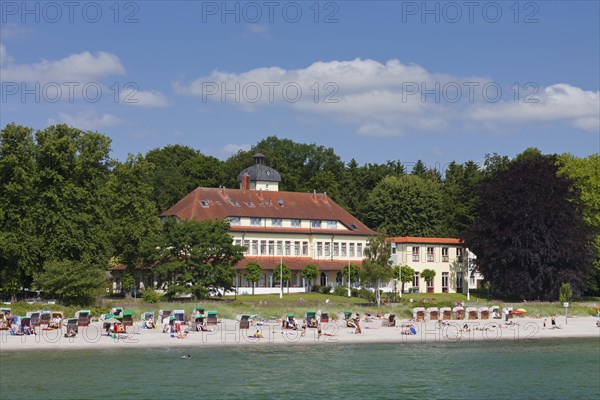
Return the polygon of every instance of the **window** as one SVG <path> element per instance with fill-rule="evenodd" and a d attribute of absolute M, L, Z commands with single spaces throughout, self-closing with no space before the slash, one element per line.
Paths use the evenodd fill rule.
<path fill-rule="evenodd" d="M 275 243 L 273 240 L 270 240 L 268 244 L 268 254 L 270 255 L 274 255 L 274 251 Z"/>
<path fill-rule="evenodd" d="M 251 254 L 253 255 L 257 255 L 258 253 L 258 240 L 253 240 L 252 243 Z"/>
<path fill-rule="evenodd" d="M 244 240 L 244 246 L 245 248 L 244 253 L 247 254 L 248 254 L 248 253 L 250 249 L 250 241 L 248 240 Z"/>
<path fill-rule="evenodd" d="M 229 202 L 235 207 L 240 207 L 240 206 L 239 202 L 234 200 L 230 200 Z"/>
<path fill-rule="evenodd" d="M 419 275 L 420 275 L 419 271 L 415 271 L 414 275 L 413 276 L 413 286 L 414 288 L 418 288 L 419 286 Z"/>
<path fill-rule="evenodd" d="M 260 249 L 260 254 L 262 255 L 266 255 L 266 242 L 265 240 L 261 240 Z"/>
<path fill-rule="evenodd" d="M 281 241 L 277 241 L 276 254 L 278 255 L 282 255 L 283 249 L 283 242 Z"/>
<path fill-rule="evenodd" d="M 330 252 L 330 246 L 331 246 L 330 242 L 325 242 L 324 247 L 325 258 L 326 257 L 330 257 L 331 253 Z"/>
<path fill-rule="evenodd" d="M 414 262 L 418 262 L 419 260 L 419 247 L 412 247 L 412 261 Z"/>
<path fill-rule="evenodd" d="M 301 220 L 299 219 L 292 219 L 291 222 L 291 226 L 293 227 L 300 228 L 301 226 Z"/>
<path fill-rule="evenodd" d="M 461 248 L 457 248 L 456 251 L 457 261 L 460 263 L 464 262 L 463 261 L 463 249 Z"/>
<path fill-rule="evenodd" d="M 312 220 L 311 223 L 311 227 L 314 228 L 321 228 L 321 220 Z"/>
<path fill-rule="evenodd" d="M 299 256 L 300 254 L 300 243 L 299 241 L 295 241 L 294 244 L 294 254 L 295 256 Z"/>
<path fill-rule="evenodd" d="M 285 251 L 284 255 L 286 255 L 287 256 L 291 254 L 291 241 L 286 241 L 285 244 Z"/>
<path fill-rule="evenodd" d="M 322 242 L 317 242 L 317 247 L 316 254 L 317 252 L 317 257 L 321 257 L 322 255 Z"/>
<path fill-rule="evenodd" d="M 235 242 L 235 246 L 241 246 L 241 239 L 236 239 Z"/>
<path fill-rule="evenodd" d="M 304 256 L 308 256 L 309 254 L 309 248 L 308 243 L 309 242 L 305 241 L 303 242 L 302 243 L 302 255 Z"/>
<path fill-rule="evenodd" d="M 393 246 L 391 249 L 391 253 L 394 254 L 396 254 L 397 251 L 396 246 Z"/>
<path fill-rule="evenodd" d="M 239 217 L 229 217 L 230 226 L 231 225 L 240 225 L 241 223 L 241 218 Z"/>
<path fill-rule="evenodd" d="M 327 228 L 330 229 L 337 229 L 337 221 L 334 221 L 330 220 L 328 221 L 327 222 Z"/>
<path fill-rule="evenodd" d="M 339 257 L 339 243 L 334 243 L 333 246 L 333 256 L 335 257 Z"/>
<path fill-rule="evenodd" d="M 447 272 L 443 272 L 442 275 L 442 292 L 444 293 L 448 293 L 448 287 L 449 277 L 449 273 Z"/>
<path fill-rule="evenodd" d="M 262 218 L 250 218 L 250 225 L 253 226 L 260 226 L 262 222 L 261 219 Z"/>
<path fill-rule="evenodd" d="M 278 218 L 273 218 L 271 221 L 271 226 L 277 227 L 281 227 L 282 225 L 282 219 Z"/>
<path fill-rule="evenodd" d="M 354 243 L 350 243 L 349 246 L 349 257 L 353 257 L 355 256 Z"/>
<path fill-rule="evenodd" d="M 449 251 L 448 247 L 443 247 L 442 250 L 442 261 L 444 262 L 448 262 L 449 260 Z"/>
<path fill-rule="evenodd" d="M 252 201 L 246 201 L 245 203 L 247 206 L 253 208 L 251 207 L 255 207 L 255 206 Z"/>
<path fill-rule="evenodd" d="M 356 253 L 357 257 L 362 257 L 363 255 L 362 248 L 362 244 L 360 243 L 358 243 L 356 247 L 357 249 L 356 248 Z"/>
<path fill-rule="evenodd" d="M 207 200 L 200 200 L 200 203 L 202 207 L 207 208 L 209 207 L 209 204 Z"/>
<path fill-rule="evenodd" d="M 429 262 L 433 262 L 434 260 L 434 247 L 427 247 L 427 261 Z"/>
<path fill-rule="evenodd" d="M 347 244 L 345 243 L 341 243 L 341 255 L 342 257 L 346 257 L 347 255 Z"/>

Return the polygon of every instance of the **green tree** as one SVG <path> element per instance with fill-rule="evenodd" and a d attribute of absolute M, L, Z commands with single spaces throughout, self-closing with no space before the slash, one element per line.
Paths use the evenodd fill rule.
<path fill-rule="evenodd" d="M 429 269 L 424 269 L 421 273 L 421 275 L 423 278 L 427 283 L 427 284 L 428 289 L 431 285 L 436 275 L 436 274 L 435 270 Z"/>
<path fill-rule="evenodd" d="M 107 182 L 113 162 L 109 157 L 111 140 L 104 135 L 94 132 L 86 132 L 63 125 L 54 125 L 36 133 L 37 150 L 36 157 L 38 172 L 38 200 L 33 215 L 43 251 L 43 260 L 63 260 L 84 261 L 93 265 L 107 265 L 112 251 L 109 240 L 110 222 Z"/>
<path fill-rule="evenodd" d="M 252 295 L 254 295 L 255 290 L 255 286 L 260 280 L 262 276 L 262 268 L 258 263 L 254 262 L 249 262 L 245 268 L 245 278 L 252 283 Z"/>
<path fill-rule="evenodd" d="M 37 288 L 46 292 L 51 296 L 58 296 L 65 305 L 88 305 L 93 304 L 96 298 L 101 294 L 108 283 L 103 267 L 76 261 L 49 261 L 44 266 L 43 272 L 35 274 L 34 282 Z"/>
<path fill-rule="evenodd" d="M 573 181 L 576 188 L 579 192 L 578 199 L 584 207 L 583 212 L 584 221 L 595 231 L 595 256 L 594 267 L 587 280 L 589 294 L 596 295 L 600 295 L 600 155 L 596 153 L 585 158 L 578 158 L 568 154 L 564 154 L 558 157 L 559 169 L 558 174 Z"/>
<path fill-rule="evenodd" d="M 456 237 L 466 229 L 475 219 L 477 207 L 477 198 L 474 194 L 474 190 L 482 179 L 483 175 L 476 163 L 470 161 L 462 165 L 452 162 L 448 165 L 442 186 L 443 198 L 443 235 L 449 237 Z"/>
<path fill-rule="evenodd" d="M 357 265 L 353 264 L 350 264 L 350 272 L 348 267 L 344 267 L 343 266 L 342 271 L 344 278 L 347 282 L 359 282 L 360 278 L 360 269 Z"/>
<path fill-rule="evenodd" d="M 475 221 L 462 236 L 466 246 L 477 255 L 478 269 L 491 284 L 496 294 L 514 296 L 529 300 L 557 300 L 559 283 L 569 282 L 576 296 L 580 296 L 585 288 L 593 258 L 592 242 L 593 236 L 591 228 L 585 223 L 576 188 L 571 180 L 557 175 L 557 156 L 542 156 L 529 151 L 527 156 L 513 161 L 506 170 L 499 172 L 479 186 L 477 193 L 481 199 L 478 215 Z"/>
<path fill-rule="evenodd" d="M 366 224 L 378 230 L 385 230 L 390 236 L 436 236 L 441 230 L 441 223 L 442 195 L 440 185 L 430 180 L 411 175 L 397 177 L 387 177 L 382 180 L 369 195 L 366 216 Z"/>
<path fill-rule="evenodd" d="M 307 291 L 310 292 L 312 284 L 319 274 L 320 273 L 318 267 L 314 264 L 310 264 L 306 266 L 305 267 L 301 273 L 302 278 L 307 282 L 308 286 Z"/>
<path fill-rule="evenodd" d="M 361 272 L 361 277 L 363 282 L 371 284 L 375 287 L 376 299 L 379 307 L 381 304 L 380 287 L 383 282 L 387 282 L 392 276 L 393 271 L 389 263 L 389 261 L 391 254 L 391 246 L 385 240 L 385 236 L 382 235 L 369 238 L 367 247 L 365 250 L 365 255 Z"/>
<path fill-rule="evenodd" d="M 186 146 L 178 145 L 171 145 L 158 149 L 154 149 L 148 152 L 145 157 L 147 161 L 153 165 L 152 178 L 154 193 L 153 198 L 157 209 L 161 212 L 169 208 L 197 187 L 218 187 L 224 184 L 222 162 L 213 157 L 204 155 L 198 151 Z"/>
<path fill-rule="evenodd" d="M 153 192 L 152 183 L 152 172 L 153 166 L 140 155 L 136 156 L 129 155 L 126 161 L 115 165 L 107 185 L 111 198 L 109 206 L 112 225 L 110 236 L 114 254 L 118 257 L 119 261 L 131 269 L 143 263 L 145 242 L 159 234 L 161 227 L 156 207 L 152 199 Z"/>
<path fill-rule="evenodd" d="M 273 270 L 273 280 L 275 284 L 278 284 L 280 280 L 283 281 L 283 285 L 287 285 L 288 287 L 288 294 L 289 292 L 289 282 L 291 279 L 291 271 L 288 266 L 284 263 L 283 264 L 275 266 Z"/>
<path fill-rule="evenodd" d="M 569 283 L 563 283 L 560 288 L 559 295 L 559 301 L 563 303 L 565 302 L 569 302 L 571 300 L 572 296 L 572 291 L 571 287 Z"/>
<path fill-rule="evenodd" d="M 415 271 L 407 265 L 398 266 L 398 265 L 393 267 L 393 275 L 392 275 L 394 279 L 400 282 L 401 286 L 400 293 L 400 298 L 404 292 L 405 283 L 412 282 Z"/>
<path fill-rule="evenodd" d="M 232 291 L 235 274 L 234 267 L 237 262 L 243 258 L 243 247 L 233 245 L 229 231 L 229 224 L 225 221 L 216 221 L 208 220 L 200 222 L 194 221 L 188 221 L 166 220 L 164 227 L 164 240 L 158 251 L 160 252 L 158 264 L 154 270 L 155 275 L 163 282 L 168 283 L 168 289 L 172 296 L 176 293 L 193 293 L 196 298 L 203 298 L 207 295 L 220 295 L 228 291 Z"/>
<path fill-rule="evenodd" d="M 35 159 L 36 151 L 32 129 L 14 124 L 9 124 L 0 131 L 0 286 L 4 296 L 13 297 L 20 287 L 29 286 L 31 275 L 39 269 L 40 260 L 42 252 L 41 240 L 36 231 L 36 222 L 32 215 L 38 201 L 37 180 L 38 173 Z"/>

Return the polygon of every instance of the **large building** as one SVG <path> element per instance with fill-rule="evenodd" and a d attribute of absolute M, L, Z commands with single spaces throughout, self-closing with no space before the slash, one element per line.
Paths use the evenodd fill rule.
<path fill-rule="evenodd" d="M 395 265 L 409 265 L 415 272 L 412 282 L 405 284 L 405 291 L 424 293 L 462 293 L 467 292 L 467 284 L 469 289 L 475 289 L 482 277 L 475 271 L 473 261 L 475 256 L 465 248 L 457 238 L 396 237 L 386 239 L 392 246 L 391 262 Z M 426 268 L 435 271 L 435 278 L 428 284 L 421 275 Z M 393 286 L 397 281 L 388 285 L 388 289 Z"/>
<path fill-rule="evenodd" d="M 263 275 L 254 293 L 271 293 L 279 291 L 279 281 L 273 279 L 273 270 L 283 263 L 289 267 L 292 273 L 289 292 L 303 292 L 306 285 L 300 273 L 308 264 L 315 264 L 321 272 L 315 283 L 324 286 L 348 285 L 340 271 L 351 263 L 361 266 L 368 237 L 377 234 L 337 204 L 324 193 L 279 192 L 280 173 L 264 163 L 264 155 L 259 153 L 254 156 L 254 165 L 241 171 L 237 178 L 241 189 L 209 188 L 198 187 L 160 216 L 173 217 L 183 220 L 201 220 L 229 219 L 233 243 L 246 247 L 245 258 L 235 266 L 240 272 L 236 286 L 240 294 L 251 292 L 251 283 L 245 279 L 244 268 L 250 262 L 255 261 L 263 268 Z"/>

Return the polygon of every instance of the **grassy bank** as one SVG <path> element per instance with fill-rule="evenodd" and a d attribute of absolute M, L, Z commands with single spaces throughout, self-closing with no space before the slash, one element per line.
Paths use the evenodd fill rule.
<path fill-rule="evenodd" d="M 160 309 L 182 309 L 191 314 L 196 307 L 203 307 L 208 311 L 213 310 L 218 312 L 219 317 L 232 319 L 241 314 L 253 314 L 265 319 L 273 319 L 289 313 L 302 317 L 308 311 L 327 311 L 333 318 L 340 318 L 344 311 L 363 314 L 368 313 L 377 314 L 395 313 L 398 318 L 412 318 L 413 307 L 452 307 L 457 302 L 465 302 L 465 307 L 472 306 L 476 307 L 491 306 L 525 308 L 529 317 L 547 317 L 553 315 L 564 315 L 565 311 L 561 303 L 535 302 L 511 303 L 472 297 L 467 303 L 465 294 L 418 294 L 404 295 L 400 303 L 386 304 L 380 307 L 368 303 L 362 298 L 351 298 L 314 293 L 285 294 L 281 300 L 278 294 L 229 297 L 209 301 L 144 303 L 142 299 L 104 299 L 94 307 L 84 307 L 91 310 L 94 317 L 110 311 L 111 307 L 122 307 L 127 311 L 134 311 L 136 321 L 142 312 L 153 311 L 157 314 Z M 28 312 L 43 309 L 50 309 L 54 311 L 62 311 L 66 317 L 72 317 L 81 307 L 68 307 L 57 305 L 30 304 L 23 302 L 3 306 L 11 308 L 14 315 L 24 315 Z M 572 316 L 597 316 L 596 306 L 600 303 L 586 298 L 584 302 L 572 302 L 567 313 Z"/>

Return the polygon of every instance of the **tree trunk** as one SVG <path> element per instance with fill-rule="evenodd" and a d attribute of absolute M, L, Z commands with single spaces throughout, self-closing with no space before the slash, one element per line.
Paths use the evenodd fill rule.
<path fill-rule="evenodd" d="M 256 294 L 255 293 L 255 283 L 253 280 L 252 285 L 252 295 Z"/>

